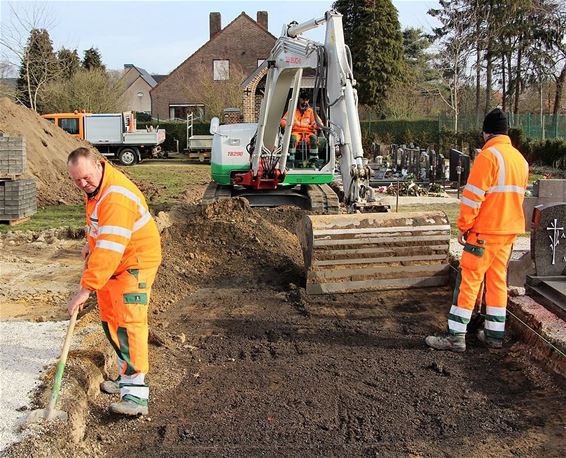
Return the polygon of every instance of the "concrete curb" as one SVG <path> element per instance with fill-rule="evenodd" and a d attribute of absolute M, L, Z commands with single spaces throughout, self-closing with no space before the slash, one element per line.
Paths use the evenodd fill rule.
<path fill-rule="evenodd" d="M 566 354 L 566 323 L 529 296 L 521 296 L 517 297 L 509 297 L 508 310 L 558 349 L 561 353 Z M 529 329 L 512 316 L 509 316 L 507 322 L 513 333 L 526 343 L 529 354 L 552 372 L 566 378 L 566 358 L 555 350 Z"/>

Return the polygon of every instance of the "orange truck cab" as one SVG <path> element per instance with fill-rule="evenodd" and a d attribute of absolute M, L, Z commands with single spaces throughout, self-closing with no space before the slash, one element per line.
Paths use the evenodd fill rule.
<path fill-rule="evenodd" d="M 83 118 L 87 113 L 55 113 L 53 114 L 42 115 L 41 117 L 48 120 L 64 130 L 69 134 L 74 137 L 84 139 L 84 125 Z"/>
<path fill-rule="evenodd" d="M 152 127 L 141 130 L 136 130 L 135 112 L 94 114 L 82 112 L 73 113 L 55 113 L 42 115 L 41 117 L 53 123 L 67 132 L 71 136 L 88 141 L 99 150 L 102 155 L 117 159 L 122 165 L 132 165 L 146 158 L 161 157 L 161 145 L 165 139 L 166 133 L 164 129 L 156 129 Z"/>

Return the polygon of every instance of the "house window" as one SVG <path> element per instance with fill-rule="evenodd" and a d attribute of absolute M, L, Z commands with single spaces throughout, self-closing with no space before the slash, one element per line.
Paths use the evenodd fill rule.
<path fill-rule="evenodd" d="M 215 81 L 228 80 L 230 76 L 229 73 L 229 60 L 213 60 L 213 76 Z"/>
<path fill-rule="evenodd" d="M 186 120 L 188 114 L 192 112 L 196 119 L 202 118 L 204 114 L 204 104 L 170 104 L 169 107 L 170 119 L 177 119 Z"/>

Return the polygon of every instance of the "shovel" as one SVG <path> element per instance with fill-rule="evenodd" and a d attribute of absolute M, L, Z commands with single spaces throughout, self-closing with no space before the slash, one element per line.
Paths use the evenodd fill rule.
<path fill-rule="evenodd" d="M 64 343 L 57 365 L 56 372 L 53 382 L 52 390 L 49 404 L 47 409 L 38 409 L 31 412 L 25 421 L 26 424 L 39 423 L 43 421 L 60 420 L 66 421 L 68 417 L 67 413 L 63 411 L 57 410 L 55 408 L 59 395 L 61 387 L 61 383 L 73 332 L 76 323 L 79 307 L 77 307 L 71 317 Z"/>

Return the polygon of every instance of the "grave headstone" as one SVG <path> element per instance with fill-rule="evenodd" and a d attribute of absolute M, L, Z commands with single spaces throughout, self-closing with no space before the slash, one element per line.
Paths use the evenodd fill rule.
<path fill-rule="evenodd" d="M 533 224 L 531 234 L 531 252 L 535 267 L 535 275 L 539 277 L 552 276 L 559 276 L 566 275 L 566 203 L 553 203 L 536 206 L 533 213 Z"/>
<path fill-rule="evenodd" d="M 450 171 L 449 180 L 455 182 L 459 181 L 461 186 L 465 185 L 467 181 L 470 171 L 471 165 L 470 161 L 470 157 L 455 149 L 451 149 L 449 159 L 449 169 Z M 460 175 L 459 177 L 458 170 L 460 170 Z"/>

